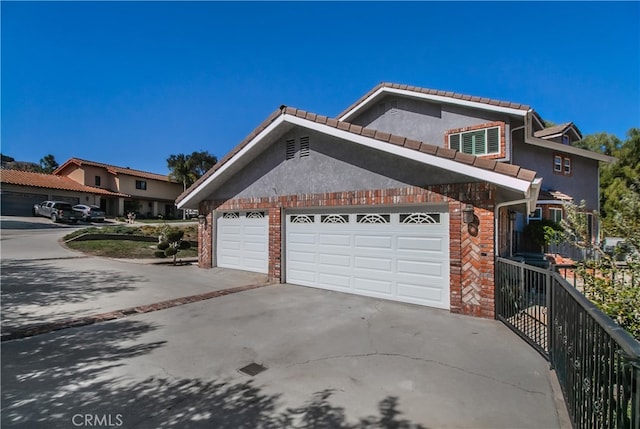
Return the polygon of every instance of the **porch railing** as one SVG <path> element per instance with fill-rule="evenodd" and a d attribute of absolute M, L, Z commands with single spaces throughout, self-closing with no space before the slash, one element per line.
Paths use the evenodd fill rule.
<path fill-rule="evenodd" d="M 522 337 L 544 356 L 556 371 L 573 424 L 575 428 L 611 428 L 640 429 L 640 343 L 596 307 L 558 273 L 502 258 L 496 258 L 496 317 Z"/>

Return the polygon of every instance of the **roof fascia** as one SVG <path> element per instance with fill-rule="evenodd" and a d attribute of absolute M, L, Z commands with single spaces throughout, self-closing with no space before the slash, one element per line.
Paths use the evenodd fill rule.
<path fill-rule="evenodd" d="M 617 162 L 616 158 L 588 150 L 543 139 L 534 137 L 529 137 L 525 139 L 526 143 L 536 146 L 554 150 L 560 152 L 572 154 L 599 161 L 610 163 Z"/>
<path fill-rule="evenodd" d="M 287 122 L 307 128 L 345 140 L 351 141 L 358 144 L 398 156 L 420 162 L 432 166 L 455 172 L 481 180 L 496 184 L 497 186 L 527 194 L 530 190 L 531 182 L 519 179 L 458 162 L 453 160 L 443 158 L 392 144 L 372 138 L 356 134 L 336 128 L 286 114 L 283 119 Z"/>
<path fill-rule="evenodd" d="M 466 107 L 477 109 L 493 111 L 510 115 L 524 117 L 528 111 L 524 110 L 492 105 L 483 103 L 465 100 L 444 96 L 429 94 L 407 90 L 385 87 L 381 87 L 349 111 L 336 119 L 343 121 L 347 121 L 360 111 L 370 104 L 377 97 L 384 93 L 399 95 L 412 98 L 417 98 L 442 103 L 460 105 Z"/>
<path fill-rule="evenodd" d="M 259 143 L 281 124 L 284 122 L 284 115 L 281 115 L 255 137 L 227 162 L 224 164 L 216 171 L 183 199 L 177 203 L 177 207 L 180 209 L 188 204 L 192 200 L 207 188 L 207 186 L 213 182 L 248 152 Z"/>

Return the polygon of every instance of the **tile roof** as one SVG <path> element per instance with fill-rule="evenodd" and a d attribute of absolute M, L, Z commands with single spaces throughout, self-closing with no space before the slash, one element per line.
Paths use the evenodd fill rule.
<path fill-rule="evenodd" d="M 110 196 L 123 196 L 127 197 L 129 195 L 112 192 L 105 189 L 97 188 L 83 185 L 65 176 L 59 176 L 51 174 L 38 173 L 16 170 L 2 169 L 0 172 L 0 182 L 3 183 L 41 188 L 75 191 Z"/>
<path fill-rule="evenodd" d="M 71 158 L 55 170 L 53 174 L 58 174 L 69 165 L 74 164 L 80 167 L 84 165 L 103 168 L 107 170 L 110 173 L 115 175 L 120 174 L 128 175 L 143 178 L 178 183 L 170 179 L 168 175 L 164 175 L 137 170 L 126 167 L 122 167 L 76 158 Z"/>
<path fill-rule="evenodd" d="M 370 90 L 363 96 L 338 115 L 335 117 L 339 118 L 344 116 L 381 88 L 388 88 L 408 91 L 430 95 L 440 96 L 460 100 L 481 103 L 493 106 L 505 107 L 525 111 L 531 110 L 530 106 L 524 104 L 498 100 L 489 98 L 467 95 L 459 93 L 425 88 L 402 84 L 382 82 Z"/>
<path fill-rule="evenodd" d="M 552 200 L 556 200 L 560 202 L 565 201 L 572 201 L 575 199 L 570 196 L 559 191 L 553 190 L 540 190 L 538 200 L 542 201 L 545 200 L 551 201 Z"/>
<path fill-rule="evenodd" d="M 183 199 L 230 160 L 252 140 L 278 118 L 283 115 L 290 115 L 345 131 L 353 134 L 371 138 L 388 143 L 431 155 L 451 160 L 527 181 L 532 181 L 536 176 L 536 172 L 522 168 L 516 165 L 503 163 L 488 159 L 467 154 L 442 147 L 364 127 L 302 110 L 283 105 L 275 111 L 205 174 L 177 198 L 177 203 Z"/>
<path fill-rule="evenodd" d="M 574 128 L 574 129 L 580 138 L 581 134 L 573 122 L 564 123 L 549 127 L 539 130 L 534 133 L 534 137 L 542 138 L 548 136 L 559 134 L 563 133 L 570 128 Z"/>

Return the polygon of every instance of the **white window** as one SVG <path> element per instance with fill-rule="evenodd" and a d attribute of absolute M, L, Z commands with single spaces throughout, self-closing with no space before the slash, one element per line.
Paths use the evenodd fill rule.
<path fill-rule="evenodd" d="M 540 207 L 536 207 L 534 211 L 529 215 L 529 220 L 541 220 L 542 218 L 542 210 Z"/>
<path fill-rule="evenodd" d="M 496 126 L 478 130 L 449 134 L 449 148 L 465 153 L 473 155 L 479 155 L 500 154 L 500 127 Z"/>
<path fill-rule="evenodd" d="M 555 154 L 553 162 L 553 169 L 554 173 L 558 174 L 567 175 L 572 175 L 572 162 L 571 158 L 563 155 Z"/>
<path fill-rule="evenodd" d="M 559 223 L 562 221 L 563 217 L 563 210 L 560 208 L 549 208 L 550 213 L 550 219 L 554 222 Z"/>

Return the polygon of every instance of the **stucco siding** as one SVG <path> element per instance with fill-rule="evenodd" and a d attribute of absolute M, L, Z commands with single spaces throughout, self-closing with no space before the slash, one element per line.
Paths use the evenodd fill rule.
<path fill-rule="evenodd" d="M 118 177 L 119 192 L 131 195 L 133 197 L 146 199 L 175 200 L 179 194 L 183 191 L 183 186 L 180 184 L 166 182 L 162 182 L 155 180 L 123 175 L 121 173 Z M 142 181 L 146 182 L 146 190 L 136 189 L 136 181 Z"/>
<path fill-rule="evenodd" d="M 536 171 L 538 177 L 543 177 L 542 188 L 548 190 L 558 190 L 573 197 L 576 203 L 585 200 L 589 209 L 595 210 L 599 208 L 599 197 L 598 184 L 599 168 L 598 161 L 572 155 L 564 155 L 571 158 L 572 166 L 572 175 L 565 175 L 554 173 L 553 168 L 553 160 L 555 151 L 527 144 L 516 144 L 514 152 L 514 163 L 522 167 Z"/>
<path fill-rule="evenodd" d="M 500 121 L 506 124 L 506 135 L 508 139 L 511 122 L 517 120 L 506 115 L 495 112 L 477 110 L 453 105 L 432 103 L 421 100 L 395 97 L 386 97 L 357 116 L 351 121 L 355 124 L 407 137 L 439 146 L 444 146 L 444 136 L 448 130 L 477 125 L 488 122 Z M 520 123 L 513 126 L 522 125 L 521 120 Z"/>
<path fill-rule="evenodd" d="M 470 182 L 474 179 L 461 177 L 457 174 L 429 167 L 417 162 L 367 148 L 357 144 L 310 131 L 298 130 L 287 134 L 277 141 L 239 172 L 224 183 L 205 199 L 215 200 L 237 198 L 250 198 L 373 189 L 387 189 L 408 186 L 424 186 L 430 184 L 460 183 L 460 181 Z M 310 136 L 310 153 L 308 157 L 300 157 L 299 149 L 293 159 L 285 160 L 286 140 L 293 138 L 298 146 L 300 136 Z"/>

